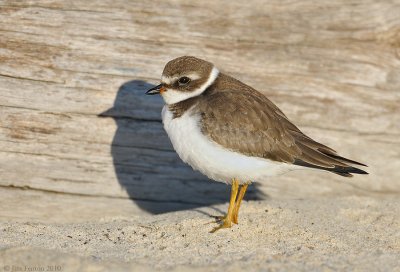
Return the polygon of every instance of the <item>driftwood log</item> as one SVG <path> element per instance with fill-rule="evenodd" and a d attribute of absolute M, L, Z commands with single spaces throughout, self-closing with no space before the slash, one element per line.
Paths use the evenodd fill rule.
<path fill-rule="evenodd" d="M 370 175 L 347 179 L 327 173 L 312 171 L 298 171 L 254 185 L 247 199 L 260 199 L 268 197 L 322 197 L 338 195 L 400 193 L 400 1 L 345 0 L 327 1 L 232 1 L 228 4 L 215 1 L 176 1 L 172 2 L 109 0 L 103 1 L 0 1 L 0 206 L 0 218 L 34 218 L 40 220 L 82 220 L 114 215 L 133 215 L 142 212 L 160 213 L 222 203 L 227 200 L 229 188 L 223 184 L 213 183 L 181 162 L 173 150 L 160 122 L 161 98 L 144 96 L 145 90 L 158 82 L 164 65 L 170 59 L 183 55 L 194 55 L 214 62 L 219 69 L 236 77 L 262 91 L 273 101 L 307 134 L 339 151 L 342 155 L 368 164 Z"/>

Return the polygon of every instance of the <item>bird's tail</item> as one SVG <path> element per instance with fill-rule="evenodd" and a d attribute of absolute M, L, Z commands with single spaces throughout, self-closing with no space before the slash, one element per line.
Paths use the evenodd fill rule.
<path fill-rule="evenodd" d="M 368 166 L 364 164 L 356 161 L 345 158 L 333 153 L 334 152 L 327 152 L 324 150 L 317 150 L 334 161 L 335 161 L 339 162 L 331 167 L 325 167 L 317 165 L 298 159 L 295 160 L 294 164 L 302 166 L 307 167 L 324 170 L 340 175 L 346 177 L 352 177 L 353 175 L 351 174 L 367 174 L 369 173 L 352 165 L 357 165 L 366 167 Z"/>

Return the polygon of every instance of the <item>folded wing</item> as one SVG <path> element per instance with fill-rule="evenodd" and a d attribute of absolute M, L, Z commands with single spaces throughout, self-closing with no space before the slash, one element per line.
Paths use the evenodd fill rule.
<path fill-rule="evenodd" d="M 300 131 L 273 103 L 260 93 L 252 89 L 239 91 L 231 90 L 219 91 L 207 96 L 198 107 L 201 117 L 202 131 L 215 142 L 228 149 L 248 155 L 286 163 L 329 171 L 344 176 L 351 177 L 352 173 L 359 174 L 368 174 L 364 171 L 353 166 L 356 165 L 366 166 L 361 163 L 341 157 L 332 149 L 315 141 Z"/>

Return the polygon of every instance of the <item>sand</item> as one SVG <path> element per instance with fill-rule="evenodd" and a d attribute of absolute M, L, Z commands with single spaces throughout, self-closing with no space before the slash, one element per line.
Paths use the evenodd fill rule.
<path fill-rule="evenodd" d="M 47 269 L 50 265 L 65 271 L 126 271 L 131 270 L 142 271 L 163 270 L 182 271 L 219 271 L 226 268 L 232 271 L 323 271 L 345 270 L 350 271 L 400 271 L 400 199 L 396 196 L 349 196 L 312 199 L 297 199 L 253 201 L 245 201 L 242 207 L 239 224 L 230 229 L 222 230 L 214 234 L 208 233 L 214 225 L 211 215 L 218 215 L 227 208 L 227 204 L 157 215 L 144 215 L 128 217 L 107 217 L 100 220 L 83 223 L 42 223 L 31 220 L 1 222 L 0 227 L 1 246 L 0 263 L 5 271 L 18 270 L 26 267 Z"/>

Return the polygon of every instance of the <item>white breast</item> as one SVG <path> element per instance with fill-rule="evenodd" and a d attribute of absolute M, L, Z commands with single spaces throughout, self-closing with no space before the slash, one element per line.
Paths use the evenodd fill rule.
<path fill-rule="evenodd" d="M 288 164 L 275 162 L 261 158 L 251 157 L 235 152 L 226 149 L 211 140 L 201 132 L 199 124 L 200 116 L 194 114 L 189 110 L 184 113 L 181 117 L 173 119 L 173 114 L 169 111 L 168 106 L 164 106 L 162 113 L 162 118 L 165 129 L 171 141 L 174 148 L 182 160 L 192 166 L 192 168 L 199 171 L 211 179 L 222 182 L 230 183 L 233 178 L 237 178 L 242 183 L 250 181 L 261 181 L 270 176 L 274 176 L 296 169 L 296 167 Z"/>

